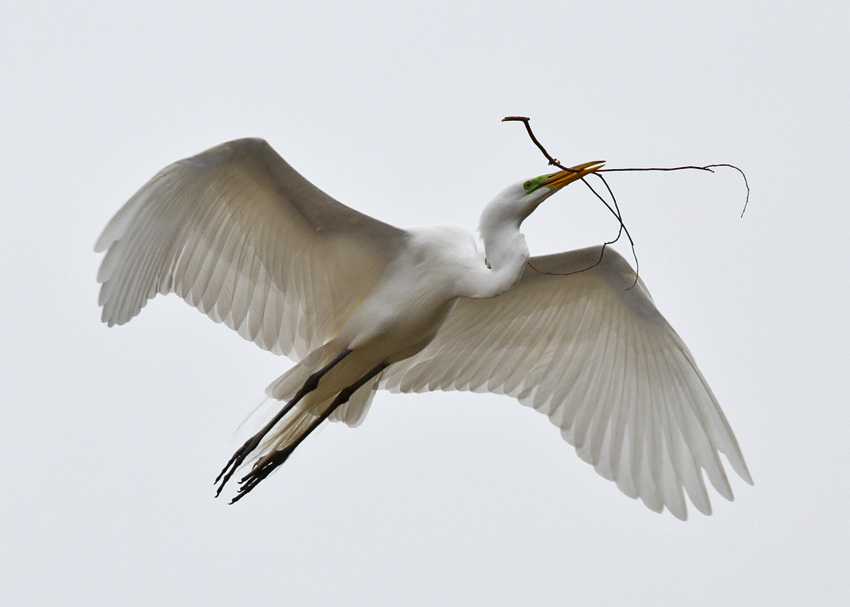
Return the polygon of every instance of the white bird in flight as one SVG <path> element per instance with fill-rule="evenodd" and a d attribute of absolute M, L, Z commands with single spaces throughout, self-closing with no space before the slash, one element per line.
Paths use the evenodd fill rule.
<path fill-rule="evenodd" d="M 688 516 L 683 490 L 700 513 L 712 513 L 702 471 L 722 497 L 734 499 L 719 453 L 746 482 L 753 483 L 733 432 L 688 349 L 656 308 L 644 284 L 618 253 L 599 247 L 531 258 L 519 226 L 549 195 L 603 166 L 596 161 L 508 186 L 483 209 L 479 229 L 484 251 L 469 232 L 455 225 L 399 229 L 344 206 L 307 181 L 260 138 L 228 142 L 164 168 L 136 193 L 106 226 L 94 249 L 106 252 L 98 274 L 103 321 L 110 326 L 129 322 L 156 293 L 176 293 L 192 306 L 265 349 L 292 358 L 297 364 L 269 385 L 265 394 L 283 404 L 278 413 L 237 451 L 217 478 L 218 494 L 237 469 L 246 465 L 234 502 L 243 497 L 280 465 L 315 428 L 328 418 L 356 426 L 363 421 L 376 389 L 404 392 L 459 390 L 506 394 L 548 416 L 581 457 L 628 496 L 641 499 L 654 512 L 666 508 L 680 520 Z"/>

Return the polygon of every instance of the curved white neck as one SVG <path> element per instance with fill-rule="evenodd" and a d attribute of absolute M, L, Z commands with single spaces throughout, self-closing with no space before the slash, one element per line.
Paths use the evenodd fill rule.
<path fill-rule="evenodd" d="M 529 256 L 529 252 L 524 237 L 519 231 L 517 226 L 504 225 L 495 230 L 489 230 L 482 235 L 487 263 L 490 267 L 481 266 L 468 275 L 467 287 L 469 291 L 466 296 L 476 298 L 487 298 L 496 296 L 507 290 L 519 280 Z"/>
<path fill-rule="evenodd" d="M 507 290 L 517 282 L 522 274 L 529 256 L 529 251 L 520 229 L 522 223 L 548 195 L 548 191 L 532 195 L 525 195 L 523 183 L 506 188 L 484 208 L 480 219 L 479 230 L 484 246 L 487 265 L 479 264 L 467 275 L 467 287 L 470 292 L 467 296 L 478 298 L 493 297 Z"/>

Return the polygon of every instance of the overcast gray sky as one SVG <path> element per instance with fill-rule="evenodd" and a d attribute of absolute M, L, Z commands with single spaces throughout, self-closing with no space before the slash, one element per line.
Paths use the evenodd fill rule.
<path fill-rule="evenodd" d="M 713 605 L 839 605 L 848 597 L 850 526 L 847 280 L 850 17 L 845 2 L 727 2 L 317 2 L 169 3 L 11 2 L 0 25 L 0 180 L 3 196 L 0 404 L 0 601 L 5 605 L 234 605 L 272 601 L 290 605 L 458 604 Z M 749 210 L 739 219 L 746 191 L 735 171 L 611 175 L 609 179 L 637 244 L 642 275 L 660 308 L 690 347 L 735 430 L 757 485 L 732 478 L 735 503 L 712 494 L 715 515 L 682 522 L 630 500 L 581 461 L 545 418 L 505 397 L 460 393 L 405 396 L 379 393 L 365 423 L 356 430 L 330 424 L 305 443 L 280 472 L 235 507 L 213 498 L 213 478 L 244 437 L 235 429 L 289 362 L 264 352 L 172 297 L 156 299 L 129 325 L 112 330 L 99 323 L 94 240 L 117 208 L 164 165 L 234 137 L 263 136 L 306 177 L 344 203 L 398 226 L 454 222 L 474 229 L 482 206 L 509 183 L 547 171 L 519 124 L 499 124 L 508 113 L 530 115 L 539 138 L 565 163 L 604 159 L 614 167 L 732 162 L 746 170 L 752 189 Z M 560 251 L 608 240 L 617 227 L 583 189 L 573 186 L 547 202 L 523 227 L 533 253 Z"/>

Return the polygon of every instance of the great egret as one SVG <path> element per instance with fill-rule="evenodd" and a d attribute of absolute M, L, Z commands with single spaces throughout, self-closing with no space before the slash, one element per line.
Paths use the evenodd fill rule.
<path fill-rule="evenodd" d="M 486 206 L 479 222 L 483 253 L 470 233 L 457 226 L 398 229 L 344 206 L 305 180 L 261 138 L 231 141 L 166 167 L 136 193 L 107 225 L 94 248 L 106 252 L 98 276 L 103 321 L 110 326 L 128 322 L 155 294 L 174 292 L 191 305 L 269 351 L 288 356 L 298 363 L 267 387 L 267 396 L 286 403 L 267 425 L 239 449 L 216 480 L 219 490 L 249 457 L 253 462 L 232 501 L 240 499 L 281 464 L 310 432 L 329 417 L 355 427 L 363 420 L 375 391 L 464 390 L 507 394 L 547 415 L 582 458 L 623 491 L 659 513 L 665 507 L 680 520 L 687 517 L 683 488 L 699 512 L 711 514 L 702 470 L 722 497 L 734 499 L 719 455 L 721 451 L 744 481 L 752 482 L 733 432 L 684 343 L 660 314 L 641 280 L 618 253 L 597 247 L 531 259 L 520 225 L 543 201 L 564 186 L 602 167 L 597 161 L 511 185 Z"/>

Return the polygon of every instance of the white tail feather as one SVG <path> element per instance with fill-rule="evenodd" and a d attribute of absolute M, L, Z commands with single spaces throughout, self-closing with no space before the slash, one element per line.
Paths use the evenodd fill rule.
<path fill-rule="evenodd" d="M 337 422 L 342 421 L 348 426 L 353 428 L 359 426 L 363 421 L 369 410 L 372 400 L 377 389 L 381 376 L 380 374 L 371 381 L 362 386 L 356 391 L 345 405 L 341 406 L 330 416 L 330 420 Z"/>

